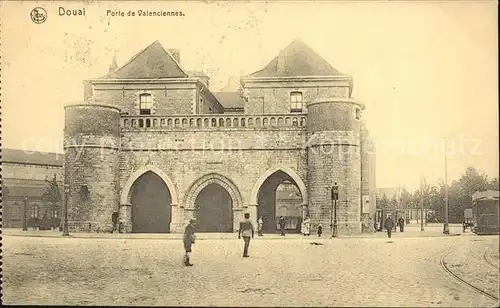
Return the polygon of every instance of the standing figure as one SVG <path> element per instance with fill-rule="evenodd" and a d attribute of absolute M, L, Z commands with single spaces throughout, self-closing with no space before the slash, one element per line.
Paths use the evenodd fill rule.
<path fill-rule="evenodd" d="M 250 218 L 250 214 L 245 212 L 244 216 L 244 220 L 240 222 L 238 237 L 240 240 L 241 236 L 243 236 L 244 242 L 244 248 L 243 257 L 249 257 L 248 252 L 249 245 L 250 241 L 250 235 L 253 239 L 254 237 L 254 228 L 252 223 L 249 218 Z"/>
<path fill-rule="evenodd" d="M 263 236 L 263 222 L 264 224 L 262 216 L 263 215 L 259 216 L 258 223 L 258 236 Z"/>
<path fill-rule="evenodd" d="M 322 235 L 322 225 L 320 224 L 319 223 L 317 231 L 318 237 L 321 237 Z"/>
<path fill-rule="evenodd" d="M 302 231 L 301 231 L 303 235 L 308 236 L 310 235 L 310 219 L 307 215 L 302 224 Z"/>
<path fill-rule="evenodd" d="M 404 232 L 404 226 L 405 222 L 403 217 L 401 217 L 398 219 L 399 229 L 400 227 L 400 232 Z"/>
<path fill-rule="evenodd" d="M 186 226 L 184 234 L 183 240 L 185 251 L 184 264 L 187 266 L 193 266 L 193 265 L 190 261 L 190 255 L 192 250 L 192 246 L 195 242 L 196 237 L 194 233 L 195 233 L 195 229 L 196 219 L 191 219 L 189 224 Z"/>
<path fill-rule="evenodd" d="M 391 214 L 388 214 L 387 217 L 384 222 L 384 226 L 387 230 L 388 239 L 389 238 L 391 238 L 392 229 L 394 228 L 394 222 L 391 217 Z"/>
<path fill-rule="evenodd" d="M 281 236 L 285 236 L 285 221 L 283 216 L 281 216 L 279 220 L 279 224 L 281 233 Z"/>

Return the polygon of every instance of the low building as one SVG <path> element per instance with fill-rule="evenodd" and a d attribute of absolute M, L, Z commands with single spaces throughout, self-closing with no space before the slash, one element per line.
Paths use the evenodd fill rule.
<path fill-rule="evenodd" d="M 45 217 L 49 219 L 54 218 L 59 218 L 61 213 L 62 197 L 63 163 L 65 155 L 58 153 L 36 152 L 11 149 L 2 149 L 2 223 L 3 227 L 21 228 L 23 224 L 23 212 L 25 211 L 27 221 L 33 221 Z"/>

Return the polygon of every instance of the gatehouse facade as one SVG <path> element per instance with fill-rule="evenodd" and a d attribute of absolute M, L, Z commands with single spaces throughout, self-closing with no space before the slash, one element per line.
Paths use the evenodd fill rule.
<path fill-rule="evenodd" d="M 186 71 L 181 65 L 180 52 L 174 49 L 165 50 L 159 42 L 154 42 L 119 68 L 114 61 L 107 76 L 84 81 L 84 102 L 65 106 L 65 147 L 64 179 L 68 187 L 68 213 L 70 229 L 101 232 L 113 231 L 147 233 L 182 232 L 189 219 L 197 218 L 199 232 L 236 232 L 244 213 L 249 212 L 254 222 L 262 215 L 266 232 L 276 232 L 279 217 L 284 216 L 288 232 L 297 232 L 304 216 L 310 216 L 313 230 L 321 223 L 325 232 L 329 231 L 333 213 L 330 189 L 335 182 L 339 186 L 337 216 L 339 235 L 372 231 L 375 208 L 375 167 L 374 145 L 370 141 L 362 116 L 364 105 L 351 97 L 353 86 L 352 78 L 340 73 L 303 42 L 297 39 L 281 51 L 266 67 L 241 79 L 239 88 L 232 91 L 212 92 L 209 77 L 201 72 Z M 117 225 L 113 223 L 112 216 L 118 217 Z"/>

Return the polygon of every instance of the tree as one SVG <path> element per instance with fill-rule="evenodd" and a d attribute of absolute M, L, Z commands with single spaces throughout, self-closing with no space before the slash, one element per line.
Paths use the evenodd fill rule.
<path fill-rule="evenodd" d="M 61 194 L 58 185 L 55 173 L 54 176 L 52 180 L 50 181 L 46 180 L 46 185 L 45 190 L 42 196 L 42 200 L 44 203 L 48 203 L 52 205 L 52 209 L 56 208 L 57 206 L 62 200 Z"/>
<path fill-rule="evenodd" d="M 494 177 L 496 178 L 491 179 L 488 184 L 488 188 L 489 190 L 493 190 L 497 191 L 500 190 L 499 178 L 498 177 Z"/>

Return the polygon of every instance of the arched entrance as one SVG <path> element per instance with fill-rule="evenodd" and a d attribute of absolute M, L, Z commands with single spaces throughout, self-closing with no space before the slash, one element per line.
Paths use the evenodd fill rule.
<path fill-rule="evenodd" d="M 195 211 L 198 225 L 198 232 L 231 232 L 235 230 L 235 211 L 242 214 L 243 208 L 243 199 L 236 185 L 228 178 L 220 174 L 215 173 L 211 173 L 200 178 L 190 185 L 183 203 L 186 210 Z M 238 215 L 236 218 L 239 219 Z"/>
<path fill-rule="evenodd" d="M 151 171 L 147 171 L 136 179 L 132 185 L 130 191 L 130 202 L 132 206 L 132 233 L 166 233 L 170 232 L 171 213 L 171 208 L 172 198 L 168 187 L 161 177 Z"/>
<path fill-rule="evenodd" d="M 285 230 L 289 233 L 299 233 L 301 224 L 303 217 L 303 206 L 305 203 L 304 197 L 305 187 L 299 177 L 295 174 L 292 175 L 280 169 L 275 171 L 267 172 L 259 180 L 257 184 L 261 183 L 258 187 L 258 192 L 256 193 L 257 215 L 262 217 L 264 222 L 263 229 L 263 233 L 274 233 L 279 232 L 278 221 L 282 215 L 286 221 Z"/>
<path fill-rule="evenodd" d="M 213 183 L 202 189 L 196 198 L 195 203 L 195 207 L 197 210 L 197 228 L 198 232 L 232 232 L 233 228 L 233 221 L 232 204 L 233 202 L 229 193 L 220 185 Z"/>

